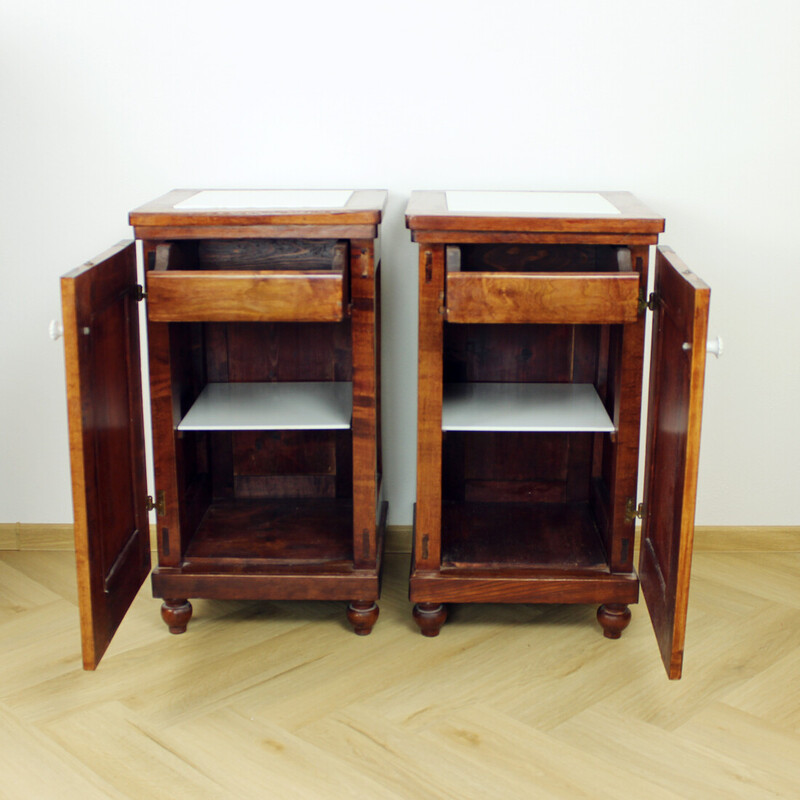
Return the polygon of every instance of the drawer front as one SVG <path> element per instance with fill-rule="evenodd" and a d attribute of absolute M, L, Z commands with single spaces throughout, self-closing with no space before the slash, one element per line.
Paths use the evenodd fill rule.
<path fill-rule="evenodd" d="M 257 321 L 272 322 L 295 321 L 304 322 L 341 320 L 345 313 L 344 279 L 342 273 L 307 271 L 232 271 L 218 272 L 196 271 L 150 272 L 147 276 L 148 317 L 157 322 L 200 321 Z"/>
<path fill-rule="evenodd" d="M 635 322 L 638 317 L 639 287 L 639 273 L 508 273 L 486 272 L 448 272 L 446 280 L 446 317 L 448 321 L 458 323 L 617 324 Z"/>
<path fill-rule="evenodd" d="M 157 322 L 198 321 L 260 321 L 271 322 L 294 321 L 340 321 L 346 313 L 347 243 L 342 241 L 268 240 L 201 240 L 194 242 L 172 242 L 157 245 L 152 253 L 152 268 L 146 274 L 149 319 Z"/>

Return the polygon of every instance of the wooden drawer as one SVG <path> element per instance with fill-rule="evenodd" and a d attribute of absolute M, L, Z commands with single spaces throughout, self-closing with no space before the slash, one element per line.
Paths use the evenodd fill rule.
<path fill-rule="evenodd" d="M 446 318 L 449 322 L 466 323 L 611 324 L 635 322 L 638 316 L 639 276 L 636 272 L 620 273 L 535 273 L 449 272 L 446 279 Z"/>
<path fill-rule="evenodd" d="M 446 247 L 446 315 L 448 321 L 466 323 L 614 324 L 635 321 L 638 315 L 639 275 L 632 270 L 630 252 L 626 247 L 612 246 L 525 244 L 470 244 Z"/>
<path fill-rule="evenodd" d="M 261 244 L 246 241 L 239 246 L 236 242 L 175 242 L 158 245 L 146 276 L 149 319 L 158 322 L 199 321 L 332 322 L 341 320 L 348 313 L 347 268 L 347 242 L 330 242 L 327 248 L 313 242 L 310 251 L 305 242 L 274 242 L 266 240 Z"/>

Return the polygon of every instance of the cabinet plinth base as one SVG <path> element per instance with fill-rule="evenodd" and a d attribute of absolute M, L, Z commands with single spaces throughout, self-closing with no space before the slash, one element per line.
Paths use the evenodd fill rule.
<path fill-rule="evenodd" d="M 370 634 L 374 625 L 378 618 L 379 614 L 379 608 L 376 602 L 363 602 L 353 601 L 348 605 L 347 612 L 347 619 L 353 627 L 356 635 L 364 636 Z"/>
<path fill-rule="evenodd" d="M 413 609 L 413 614 L 415 621 L 419 627 L 423 636 L 430 637 L 438 636 L 439 632 L 447 617 L 447 612 L 446 608 L 443 604 L 427 603 L 416 603 Z"/>
<path fill-rule="evenodd" d="M 169 628 L 170 633 L 175 634 L 184 633 L 191 618 L 193 609 L 191 603 L 186 599 L 181 599 L 165 598 L 161 608 L 161 614 L 162 618 Z"/>
<path fill-rule="evenodd" d="M 626 604 L 603 604 L 598 608 L 597 615 L 598 621 L 603 629 L 604 637 L 611 639 L 618 639 L 631 620 L 631 612 Z"/>

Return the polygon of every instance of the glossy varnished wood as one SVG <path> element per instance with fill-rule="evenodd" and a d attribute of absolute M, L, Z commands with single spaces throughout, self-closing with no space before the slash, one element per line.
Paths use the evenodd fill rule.
<path fill-rule="evenodd" d="M 406 210 L 406 224 L 413 231 L 432 231 L 533 232 L 577 234 L 656 234 L 664 230 L 664 220 L 627 192 L 600 192 L 591 194 L 599 194 L 620 212 L 610 215 L 574 214 L 567 215 L 517 214 L 482 212 L 467 213 L 448 211 L 445 191 L 413 191 Z M 552 241 L 564 241 L 559 238 Z"/>
<path fill-rule="evenodd" d="M 423 571 L 438 568 L 440 561 L 441 535 L 441 502 L 442 428 L 443 366 L 442 362 L 445 262 L 444 246 L 439 245 L 419 248 L 419 309 L 417 435 L 417 467 L 414 554 L 414 569 Z"/>
<path fill-rule="evenodd" d="M 376 619 L 387 505 L 380 499 L 378 294 L 379 262 L 374 241 L 386 199 L 386 192 L 354 192 L 342 208 L 195 210 L 173 207 L 195 193 L 177 191 L 130 214 L 142 244 L 147 308 L 158 560 L 152 583 L 154 595 L 164 599 L 163 618 L 172 632 L 182 632 L 192 616 L 190 598 L 242 599 L 247 598 L 348 600 L 350 621 L 361 636 L 369 632 Z M 179 429 L 179 424 L 208 383 L 352 381 L 353 424 L 349 429 L 308 431 L 280 430 Z M 94 395 L 77 399 L 100 415 L 119 413 L 103 394 L 136 361 L 117 351 L 112 365 L 95 379 Z M 136 320 L 136 273 L 132 247 L 125 250 L 126 284 L 111 298 Z M 122 520 L 130 505 L 123 493 L 103 495 L 103 502 Z M 122 581 L 119 557 L 104 580 L 106 590 Z M 118 543 L 113 536 L 99 542 L 104 565 Z M 144 446 L 134 456 L 142 475 L 134 489 L 144 492 Z M 120 605 L 113 625 L 107 624 L 106 643 L 125 611 Z M 138 356 L 137 335 L 132 327 L 127 343 Z M 103 649 L 98 645 L 86 664 L 95 667 Z M 138 584 L 150 569 L 148 548 Z M 119 468 L 105 470 L 119 484 Z M 124 557 L 139 547 L 126 542 Z M 120 446 L 121 464 L 130 459 Z M 144 493 L 139 506 L 146 520 Z"/>
<path fill-rule="evenodd" d="M 267 230 L 287 226 L 331 227 L 350 225 L 367 225 L 374 226 L 380 223 L 387 196 L 384 190 L 357 190 L 353 192 L 345 206 L 341 208 L 302 208 L 198 209 L 179 209 L 175 206 L 204 190 L 194 189 L 181 189 L 172 191 L 131 211 L 129 217 L 130 222 L 135 228 L 179 226 L 204 228 L 209 227 L 240 226 L 253 230 L 264 226 Z"/>
<path fill-rule="evenodd" d="M 154 322 L 216 321 L 272 322 L 296 321 L 301 322 L 338 321 L 345 315 L 343 274 L 326 271 L 238 271 L 226 270 L 210 274 L 204 271 L 149 272 L 147 278 L 148 306 L 149 318 Z"/>
<path fill-rule="evenodd" d="M 657 249 L 655 286 L 656 304 L 651 361 L 651 403 L 648 414 L 643 530 L 639 569 L 643 591 L 651 616 L 664 663 L 670 678 L 680 678 L 682 668 L 694 529 L 694 514 L 697 483 L 710 290 L 668 247 Z"/>
<path fill-rule="evenodd" d="M 352 534 L 353 504 L 351 499 L 302 498 L 298 499 L 221 500 L 210 506 L 186 550 L 182 564 L 185 569 L 217 568 L 223 563 L 233 571 L 244 571 L 263 562 L 290 564 L 317 562 L 353 562 L 353 539 Z"/>
<path fill-rule="evenodd" d="M 381 547 L 378 522 L 381 466 L 378 454 L 378 367 L 380 360 L 377 325 L 380 301 L 376 289 L 380 263 L 376 263 L 373 240 L 356 240 L 351 243 L 352 350 L 353 380 L 352 456 L 353 464 L 353 492 L 352 549 L 354 562 L 357 568 L 376 568 Z"/>
<path fill-rule="evenodd" d="M 602 603 L 596 615 L 607 638 L 618 638 L 631 616 L 628 604 L 638 600 L 638 580 L 633 568 L 642 394 L 648 249 L 663 228 L 663 220 L 627 193 L 536 197 L 532 194 L 416 192 L 409 203 L 405 219 L 420 250 L 420 346 L 417 501 L 410 597 L 417 603 L 414 616 L 425 635 L 436 635 L 444 619 L 437 604 L 493 602 Z M 545 435 L 519 432 L 439 432 L 442 384 L 542 382 L 592 384 L 613 424 L 613 431 Z M 680 533 L 690 539 L 689 527 L 662 521 L 666 531 L 644 539 L 641 565 L 658 609 L 652 619 L 663 650 L 682 638 L 680 615 L 684 614 L 690 544 L 679 543 Z M 684 502 L 667 496 L 681 467 L 652 489 L 657 505 L 676 509 Z M 434 254 L 445 248 L 446 274 L 441 292 Z M 592 209 L 555 214 L 535 211 L 553 202 L 565 209 Z M 699 421 L 687 435 L 689 455 L 696 452 Z M 659 414 L 659 386 L 651 386 L 651 409 Z M 678 592 L 664 589 L 674 570 L 680 575 Z M 673 388 L 667 394 L 667 415 L 674 413 Z M 677 296 L 668 307 L 691 306 Z M 512 213 L 479 209 L 529 209 Z M 693 498 L 693 477 L 685 481 Z"/>
<path fill-rule="evenodd" d="M 139 348 L 135 253 L 133 243 L 123 242 L 62 278 L 61 283 L 64 329 L 71 464 L 83 663 L 86 669 L 95 669 L 150 568 L 150 549 L 144 465 L 144 443 Z"/>
<path fill-rule="evenodd" d="M 636 321 L 638 313 L 639 276 L 635 274 L 527 273 L 511 273 L 451 272 L 446 277 L 447 321 L 456 323 L 543 324 L 618 324 Z"/>
<path fill-rule="evenodd" d="M 607 559 L 588 507 L 584 504 L 517 502 L 446 503 L 443 510 L 442 567 L 494 568 L 504 566 L 521 569 L 560 569 L 566 572 L 595 571 L 608 572 Z"/>

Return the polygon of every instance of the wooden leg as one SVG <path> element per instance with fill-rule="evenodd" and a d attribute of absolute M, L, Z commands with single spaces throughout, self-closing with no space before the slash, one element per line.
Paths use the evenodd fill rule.
<path fill-rule="evenodd" d="M 604 636 L 611 639 L 616 639 L 620 638 L 622 632 L 629 624 L 631 617 L 631 613 L 627 605 L 623 604 L 605 604 L 600 606 L 597 612 L 597 619 L 603 629 Z"/>
<path fill-rule="evenodd" d="M 165 598 L 161 607 L 161 612 L 162 618 L 169 628 L 170 633 L 179 634 L 185 632 L 189 621 L 192 615 L 192 607 L 190 602 L 186 599 L 179 599 Z"/>
<path fill-rule="evenodd" d="M 443 604 L 425 603 L 417 603 L 413 609 L 413 616 L 423 635 L 429 637 L 433 637 L 438 636 L 439 632 L 447 617 L 447 612 L 446 608 Z"/>
<path fill-rule="evenodd" d="M 353 601 L 348 605 L 347 612 L 347 617 L 357 635 L 364 636 L 370 633 L 379 615 L 379 608 L 376 602 L 367 602 Z"/>

